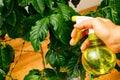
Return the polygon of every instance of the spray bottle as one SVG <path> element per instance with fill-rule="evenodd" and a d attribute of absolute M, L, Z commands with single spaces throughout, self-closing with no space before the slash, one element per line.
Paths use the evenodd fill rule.
<path fill-rule="evenodd" d="M 95 75 L 100 75 L 108 73 L 115 67 L 116 61 L 116 57 L 115 53 L 114 53 L 108 48 L 107 47 L 97 36 L 94 32 L 94 31 L 93 29 L 89 29 L 88 40 L 89 38 L 90 45 L 84 52 L 83 50 L 82 57 L 82 63 L 85 70 L 89 73 Z M 92 17 L 82 16 L 75 16 L 71 19 L 74 21 L 76 21 L 76 25 L 77 24 L 83 21 L 83 20 L 87 20 L 92 19 Z M 79 30 L 77 36 L 78 37 L 79 37 L 82 31 Z M 77 42 L 77 41 L 73 44 L 75 45 Z"/>

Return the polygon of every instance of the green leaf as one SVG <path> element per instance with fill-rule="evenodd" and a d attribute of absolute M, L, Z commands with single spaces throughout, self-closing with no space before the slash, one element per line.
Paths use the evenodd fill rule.
<path fill-rule="evenodd" d="M 116 24 L 119 23 L 118 16 L 117 12 L 115 10 L 111 9 L 105 9 L 104 11 L 106 14 L 105 18 L 107 18 L 111 20 Z"/>
<path fill-rule="evenodd" d="M 0 37 L 2 34 L 2 30 L 0 30 Z"/>
<path fill-rule="evenodd" d="M 40 77 L 36 75 L 32 75 L 25 77 L 24 80 L 40 80 Z"/>
<path fill-rule="evenodd" d="M 53 76 L 56 76 L 56 74 L 54 70 L 49 68 L 46 68 L 42 70 L 46 73 L 46 77 L 49 78 Z"/>
<path fill-rule="evenodd" d="M 45 6 L 44 0 L 32 0 L 32 4 L 36 11 L 42 15 L 44 14 Z"/>
<path fill-rule="evenodd" d="M 54 0 L 46 0 L 45 2 L 50 9 L 52 9 L 53 5 L 55 4 Z"/>
<path fill-rule="evenodd" d="M 59 34 L 61 31 L 62 26 L 61 22 L 63 22 L 63 19 L 61 18 L 62 16 L 58 14 L 59 15 L 56 14 L 54 14 L 50 16 L 50 23 L 52 24 L 53 28 L 53 29 L 55 33 L 56 38 L 59 39 Z M 59 22 L 59 20 L 60 20 L 60 21 Z"/>
<path fill-rule="evenodd" d="M 120 0 L 115 0 L 115 6 L 116 10 L 120 16 L 119 12 L 120 14 Z"/>
<path fill-rule="evenodd" d="M 7 73 L 9 69 L 11 62 L 12 61 L 13 61 L 14 54 L 14 50 L 13 49 L 10 45 L 6 45 L 6 46 L 5 48 L 2 44 L 0 47 L 0 68 L 2 69 Z"/>
<path fill-rule="evenodd" d="M 8 9 L 10 9 L 12 1 L 15 1 L 13 0 L 4 0 L 4 6 Z"/>
<path fill-rule="evenodd" d="M 20 37 L 20 25 L 17 25 L 14 27 L 6 23 L 4 23 L 3 26 L 4 27 L 6 28 L 7 33 L 10 38 L 16 38 Z"/>
<path fill-rule="evenodd" d="M 62 17 L 62 15 L 58 14 L 54 14 L 50 16 L 50 24 L 54 27 L 50 27 L 53 29 L 53 32 L 56 38 L 62 42 L 62 43 L 67 44 L 69 40 L 67 39 L 70 39 L 69 31 L 69 27 L 68 29 L 67 25 Z M 61 25 L 61 23 L 62 23 L 62 24 Z"/>
<path fill-rule="evenodd" d="M 6 18 L 6 22 L 11 25 L 14 26 L 15 26 L 17 20 L 16 19 L 16 15 L 14 11 L 7 17 Z"/>
<path fill-rule="evenodd" d="M 64 4 L 60 3 L 58 3 L 58 8 L 59 6 L 60 10 L 59 14 L 62 14 L 65 20 L 66 21 L 70 20 L 72 15 L 72 11 L 73 12 L 75 13 L 74 16 L 76 14 L 75 11 L 70 7 Z"/>
<path fill-rule="evenodd" d="M 99 5 L 98 9 L 100 9 L 104 7 L 108 6 L 109 2 L 109 0 L 102 0 L 101 4 Z"/>
<path fill-rule="evenodd" d="M 45 60 L 47 65 L 49 62 L 49 56 L 51 55 L 52 51 L 53 50 L 48 50 L 45 56 Z"/>
<path fill-rule="evenodd" d="M 3 0 L 0 0 L 0 17 L 2 12 L 4 5 Z"/>
<path fill-rule="evenodd" d="M 18 0 L 19 7 L 20 6 L 27 6 L 30 0 Z"/>
<path fill-rule="evenodd" d="M 51 49 L 49 52 L 47 52 L 46 58 L 50 65 L 54 67 L 61 66 L 65 64 L 65 57 L 58 52 L 53 51 L 55 52 L 53 52 Z"/>
<path fill-rule="evenodd" d="M 14 60 L 14 55 L 15 53 L 11 45 L 7 44 L 6 45 L 5 49 L 6 51 L 7 53 L 8 51 L 9 60 L 12 61 Z"/>
<path fill-rule="evenodd" d="M 94 78 L 98 78 L 100 76 L 90 74 L 89 72 L 88 75 L 90 79 L 90 80 L 94 80 Z"/>
<path fill-rule="evenodd" d="M 3 26 L 3 23 L 2 26 L 0 28 L 0 33 L 1 39 L 3 37 L 4 39 L 4 35 L 6 34 L 6 27 Z"/>
<path fill-rule="evenodd" d="M 0 78 L 1 80 L 5 80 L 6 74 L 1 68 L 0 70 Z"/>
<path fill-rule="evenodd" d="M 72 77 L 78 77 L 80 73 L 80 70 L 79 70 L 77 62 L 78 58 L 79 57 L 75 56 L 71 58 L 68 64 L 67 68 L 69 71 L 68 70 L 68 75 L 70 75 Z"/>
<path fill-rule="evenodd" d="M 30 4 L 29 6 L 28 4 L 28 9 L 29 15 L 34 15 L 39 13 L 34 9 L 34 8 L 32 4 Z M 39 15 L 41 16 L 40 13 Z"/>
<path fill-rule="evenodd" d="M 3 24 L 3 19 L 0 15 L 0 29 Z"/>
<path fill-rule="evenodd" d="M 15 6 L 14 7 L 15 0 L 4 0 L 5 8 L 4 7 L 2 15 L 5 17 L 9 16 L 13 11 L 13 10 Z"/>
<path fill-rule="evenodd" d="M 36 15 L 32 15 L 26 18 L 25 19 L 23 22 L 22 34 L 22 38 L 25 40 L 29 41 L 30 39 L 30 35 L 31 27 L 35 25 L 35 22 L 41 18 L 39 14 L 34 14 Z"/>
<path fill-rule="evenodd" d="M 73 56 L 69 61 L 67 66 L 68 74 L 70 77 L 76 77 L 80 76 L 82 80 L 84 80 L 85 76 L 85 71 L 81 63 L 80 61 L 79 63 L 79 57 L 77 56 Z"/>
<path fill-rule="evenodd" d="M 50 78 L 45 78 L 45 80 L 63 80 L 65 79 L 61 79 L 61 78 L 57 76 L 54 76 Z"/>
<path fill-rule="evenodd" d="M 30 40 L 33 47 L 35 51 L 38 51 L 40 47 L 40 42 L 44 40 L 48 34 L 49 23 L 49 19 L 45 17 L 46 18 L 43 18 L 37 21 L 35 26 L 32 26 L 32 29 L 30 33 Z"/>
<path fill-rule="evenodd" d="M 20 25 L 20 27 L 26 17 L 30 16 L 29 15 L 27 11 L 24 7 L 19 7 L 19 6 L 15 8 L 15 11 L 14 9 L 17 19 L 16 17 L 17 21 L 16 25 Z"/>
<path fill-rule="evenodd" d="M 28 73 L 30 74 L 27 74 L 24 78 L 24 80 L 40 80 L 41 74 L 41 72 L 39 70 L 35 69 L 32 70 Z"/>
<path fill-rule="evenodd" d="M 62 80 L 66 80 L 67 76 L 68 78 L 67 72 L 58 72 L 57 74 L 61 79 Z"/>
<path fill-rule="evenodd" d="M 120 21 L 118 16 L 118 12 L 116 10 L 112 9 L 111 10 L 112 19 L 113 23 L 118 24 L 120 24 Z"/>
<path fill-rule="evenodd" d="M 16 15 L 16 20 L 14 20 L 14 22 L 12 22 L 12 25 L 8 24 L 8 22 L 10 23 L 11 21 L 9 21 L 9 18 L 8 21 L 4 22 L 3 26 L 6 27 L 7 33 L 9 35 L 9 37 L 11 37 L 11 38 L 18 38 L 18 37 L 21 37 L 21 30 L 23 26 L 22 24 L 27 15 L 26 10 L 24 8 L 21 8 L 21 7 L 16 7 L 16 9 L 14 11 L 15 11 L 15 15 Z M 15 24 L 15 26 L 11 26 Z M 10 18 L 10 20 L 12 19 Z M 17 22 L 15 23 L 15 22 Z M 14 24 L 13 23 L 14 23 Z"/>

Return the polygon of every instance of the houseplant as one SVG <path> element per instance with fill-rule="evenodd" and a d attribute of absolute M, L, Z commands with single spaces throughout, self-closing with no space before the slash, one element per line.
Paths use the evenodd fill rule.
<path fill-rule="evenodd" d="M 38 79 L 45 80 L 45 79 L 50 80 L 63 80 L 67 78 L 65 77 L 76 77 L 80 76 L 82 80 L 84 80 L 85 76 L 85 71 L 81 63 L 81 52 L 79 48 L 81 44 L 87 36 L 78 42 L 78 44 L 74 46 L 70 46 L 69 43 L 71 31 L 72 31 L 74 22 L 71 21 L 71 17 L 74 15 L 81 15 L 76 12 L 70 7 L 69 6 L 67 2 L 71 0 L 1 0 L 0 3 L 0 54 L 0 58 L 1 56 L 0 65 L 0 79 L 4 80 L 7 73 L 9 69 L 10 64 L 13 60 L 14 55 L 14 51 L 10 45 L 6 44 L 6 40 L 4 40 L 4 38 L 6 34 L 11 38 L 15 39 L 16 38 L 21 38 L 24 40 L 30 41 L 35 51 L 39 51 L 39 50 L 41 46 L 41 42 L 46 38 L 48 34 L 50 35 L 49 40 L 50 38 L 50 43 L 48 46 L 48 51 L 45 57 L 46 58 L 46 62 L 50 64 L 53 68 L 52 69 L 48 68 L 45 68 L 45 69 L 41 71 L 37 70 L 32 70 L 25 78 L 25 80 L 33 79 L 38 80 Z M 98 16 L 107 18 L 111 19 L 114 23 L 119 25 L 120 23 L 120 15 L 119 4 L 120 6 L 119 0 L 103 0 L 101 4 L 96 11 L 97 12 L 88 12 L 86 15 L 94 17 L 98 17 Z M 81 0 L 72 0 L 72 3 L 76 6 L 79 2 Z M 120 59 L 120 55 L 118 53 L 116 58 Z M 115 66 L 118 70 L 120 69 L 118 65 Z M 62 71 L 66 70 L 65 71 L 65 72 Z M 92 75 L 91 80 L 93 76 Z"/>

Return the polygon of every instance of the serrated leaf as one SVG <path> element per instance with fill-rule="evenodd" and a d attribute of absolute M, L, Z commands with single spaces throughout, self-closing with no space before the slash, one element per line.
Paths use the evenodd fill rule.
<path fill-rule="evenodd" d="M 32 29 L 30 33 L 30 40 L 33 47 L 35 51 L 38 51 L 40 47 L 40 42 L 44 40 L 48 34 L 49 23 L 49 19 L 47 18 L 43 18 L 37 21 L 35 26 L 32 26 Z"/>
<path fill-rule="evenodd" d="M 106 6 L 108 6 L 109 2 L 109 0 L 102 0 L 101 4 L 99 5 L 98 9 L 100 9 Z"/>
<path fill-rule="evenodd" d="M 63 18 L 62 19 L 62 15 L 58 14 L 54 14 L 50 16 L 50 23 L 53 27 L 52 26 L 53 32 L 56 38 L 62 42 L 62 43 L 67 44 L 69 40 L 67 39 L 70 39 L 69 30 L 69 29 L 66 24 Z M 62 23 L 62 24 L 61 25 L 61 23 Z"/>
<path fill-rule="evenodd" d="M 112 9 L 111 10 L 112 19 L 113 23 L 118 24 L 120 24 L 120 21 L 118 16 L 118 12 L 116 10 Z"/>
<path fill-rule="evenodd" d="M 48 54 L 47 52 L 47 57 L 46 55 L 47 60 L 51 66 L 56 67 L 56 66 L 60 66 L 64 65 L 65 61 L 65 57 L 58 52 L 53 52 L 51 49 L 51 52 L 50 50 Z"/>
<path fill-rule="evenodd" d="M 72 77 L 78 77 L 80 73 L 80 69 L 79 71 L 78 66 L 77 62 L 78 58 L 79 57 L 75 56 L 71 58 L 68 64 L 67 68 L 69 71 L 68 70 L 68 75 L 70 75 Z"/>
<path fill-rule="evenodd" d="M 45 9 L 45 5 L 44 0 L 32 0 L 32 4 L 36 11 L 42 15 L 43 15 Z"/>
<path fill-rule="evenodd" d="M 49 57 L 52 52 L 52 50 L 48 50 L 45 56 L 46 65 L 47 64 L 49 63 Z"/>
<path fill-rule="evenodd" d="M 50 16 L 50 22 L 53 26 L 53 28 L 56 34 L 59 34 L 62 30 L 64 24 L 63 21 L 64 23 L 64 21 L 61 15 L 59 14 L 54 14 Z M 58 38 L 60 37 L 55 36 Z M 63 24 L 61 24 L 62 22 Z"/>
<path fill-rule="evenodd" d="M 46 0 L 45 2 L 47 6 L 48 6 L 51 10 L 54 4 L 55 4 L 54 0 Z"/>
<path fill-rule="evenodd" d="M 29 41 L 30 39 L 30 35 L 31 27 L 34 26 L 36 21 L 40 19 L 40 15 L 38 14 L 34 15 L 32 15 L 28 17 L 23 21 L 23 25 L 24 27 L 22 29 L 22 38 L 25 40 Z"/>
<path fill-rule="evenodd" d="M 73 56 L 69 61 L 67 66 L 68 74 L 70 77 L 76 77 L 80 76 L 81 78 L 81 80 L 84 80 L 85 78 L 85 71 L 80 61 L 78 64 L 79 57 L 77 56 Z"/>
<path fill-rule="evenodd" d="M 59 6 L 60 10 L 59 14 L 62 14 L 66 22 L 67 21 L 71 19 L 71 8 L 68 6 L 64 4 L 60 3 L 58 3 L 58 8 Z"/>
<path fill-rule="evenodd" d="M 49 63 L 53 66 L 60 66 L 64 65 L 65 61 L 65 57 L 60 54 L 61 53 L 53 52 L 55 53 L 51 53 L 51 55 L 49 57 Z"/>

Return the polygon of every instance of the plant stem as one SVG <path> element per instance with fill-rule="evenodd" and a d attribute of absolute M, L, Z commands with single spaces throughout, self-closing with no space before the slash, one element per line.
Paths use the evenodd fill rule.
<path fill-rule="evenodd" d="M 8 76 L 8 80 L 14 80 L 12 76 L 12 73 L 15 68 L 15 67 L 20 59 L 22 55 L 23 49 L 25 42 L 25 40 L 22 45 L 22 47 L 20 51 L 20 53 L 17 60 L 16 61 L 10 71 L 9 75 Z"/>
<path fill-rule="evenodd" d="M 45 65 L 44 54 L 42 46 L 42 44 L 40 50 L 41 50 L 40 53 L 42 57 L 42 60 L 43 68 L 45 68 Z"/>
<path fill-rule="evenodd" d="M 7 40 L 0 40 L 0 42 L 7 42 L 12 40 L 14 39 L 11 39 Z"/>

